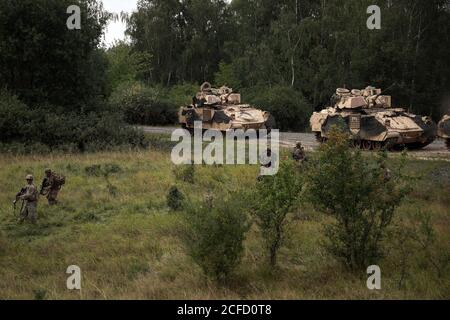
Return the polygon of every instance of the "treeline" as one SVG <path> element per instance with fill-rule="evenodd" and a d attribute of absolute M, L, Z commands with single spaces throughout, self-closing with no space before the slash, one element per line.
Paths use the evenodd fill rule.
<path fill-rule="evenodd" d="M 310 113 L 325 106 L 336 87 L 362 88 L 370 84 L 389 90 L 397 106 L 403 106 L 416 113 L 433 116 L 437 120 L 448 107 L 450 99 L 450 0 L 413 1 L 371 0 L 282 0 L 278 1 L 262 0 L 139 0 L 137 11 L 126 18 L 129 42 L 118 42 L 108 49 L 101 45 L 102 35 L 113 15 L 105 11 L 100 0 L 0 0 L 0 145 L 15 143 L 24 146 L 30 141 L 40 143 L 50 150 L 63 145 L 70 149 L 89 150 L 121 145 L 134 147 L 145 145 L 142 134 L 126 124 L 164 125 L 176 123 L 178 106 L 190 102 L 202 82 L 207 81 L 219 86 L 225 84 L 241 92 L 245 101 L 272 112 L 281 130 L 308 130 Z M 381 30 L 369 30 L 366 25 L 368 6 L 374 4 L 381 7 Z M 81 8 L 81 30 L 70 30 L 66 27 L 68 6 L 75 4 Z M 106 124 L 97 131 L 98 123 Z"/>
<path fill-rule="evenodd" d="M 223 0 L 139 0 L 138 11 L 128 18 L 128 33 L 131 38 L 131 53 L 146 56 L 146 68 L 138 73 L 138 79 L 151 86 L 169 87 L 185 83 L 213 82 L 218 85 L 226 84 L 242 92 L 246 101 L 256 103 L 274 113 L 282 129 L 304 129 L 307 125 L 309 116 L 313 109 L 319 109 L 328 102 L 336 87 L 363 88 L 369 84 L 388 89 L 397 106 L 405 107 L 414 112 L 432 116 L 437 119 L 448 106 L 450 89 L 450 0 L 394 0 L 329 0 L 325 1 L 313 0 L 234 0 L 229 3 Z M 375 4 L 381 8 L 381 30 L 368 30 L 366 22 L 370 15 L 366 13 L 369 6 Z"/>
<path fill-rule="evenodd" d="M 0 151 L 21 152 L 45 152 L 57 149 L 65 151 L 83 151 L 107 149 L 121 147 L 132 148 L 145 146 L 146 142 L 142 133 L 130 127 L 124 120 L 122 115 L 114 110 L 108 100 L 111 93 L 111 86 L 107 77 L 109 66 L 105 50 L 100 47 L 101 38 L 105 27 L 111 15 L 105 12 L 100 1 L 92 0 L 0 0 Z M 67 8 L 72 5 L 78 5 L 81 10 L 81 30 L 69 30 L 66 24 L 68 17 Z"/>

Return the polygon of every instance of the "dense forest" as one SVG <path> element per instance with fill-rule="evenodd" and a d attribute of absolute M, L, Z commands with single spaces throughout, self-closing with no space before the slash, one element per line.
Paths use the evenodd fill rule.
<path fill-rule="evenodd" d="M 148 83 L 168 86 L 186 82 L 214 81 L 218 84 L 225 83 L 248 94 L 251 98 L 263 104 L 279 99 L 283 100 L 282 95 L 292 95 L 294 103 L 301 103 L 300 113 L 309 106 L 318 108 L 327 102 L 336 87 L 362 88 L 370 84 L 385 88 L 391 87 L 396 104 L 409 108 L 413 112 L 421 113 L 439 117 L 445 99 L 450 92 L 450 2 L 445 0 L 387 0 L 383 1 L 363 0 L 279 0 L 233 0 L 230 4 L 222 0 L 190 0 L 186 1 L 140 0 L 138 12 L 130 18 L 128 32 L 131 37 L 133 51 L 152 55 L 151 68 L 142 77 Z M 376 3 L 381 9 L 381 30 L 368 30 L 366 23 L 368 17 L 367 8 Z"/>
<path fill-rule="evenodd" d="M 309 116 L 328 102 L 336 87 L 361 88 L 370 85 L 388 89 L 395 104 L 416 113 L 433 116 L 437 120 L 450 105 L 450 0 L 347 0 L 343 1 L 333 0 L 139 0 L 137 12 L 119 17 L 105 11 L 100 0 L 0 0 L 0 125 L 1 145 L 38 143 L 51 149 L 62 145 L 75 150 L 106 148 L 116 145 L 141 146 L 145 144 L 140 133 L 125 124 L 175 124 L 177 107 L 188 102 L 203 81 L 209 81 L 217 85 L 228 85 L 241 92 L 244 100 L 272 112 L 281 130 L 308 130 Z M 128 41 L 122 41 L 108 47 L 102 44 L 102 35 L 107 24 L 111 19 L 124 19 L 127 24 Z M 81 30 L 67 29 L 67 7 L 74 4 L 81 6 Z M 370 15 L 366 9 L 374 3 L 381 8 L 381 29 L 369 30 L 366 23 Z M 113 137 L 106 145 L 104 135 Z"/>

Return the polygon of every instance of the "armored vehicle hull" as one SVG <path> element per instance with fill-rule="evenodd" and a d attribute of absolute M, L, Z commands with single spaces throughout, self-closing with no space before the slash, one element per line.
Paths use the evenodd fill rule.
<path fill-rule="evenodd" d="M 338 89 L 337 93 L 332 100 L 334 105 L 312 115 L 310 122 L 312 129 L 319 141 L 324 141 L 328 138 L 329 130 L 334 126 L 338 125 L 349 133 L 355 146 L 365 150 L 377 150 L 383 148 L 391 149 L 402 146 L 409 148 L 422 148 L 435 141 L 437 128 L 435 123 L 428 117 L 418 116 L 407 112 L 400 108 L 391 108 L 391 96 L 381 96 L 381 90 L 369 87 L 363 90 L 354 90 Z"/>
<path fill-rule="evenodd" d="M 438 136 L 441 138 L 445 139 L 446 141 L 447 148 L 450 150 L 450 115 L 445 115 L 439 123 L 438 126 Z"/>
<path fill-rule="evenodd" d="M 194 129 L 194 124 L 197 120 L 202 122 L 202 128 L 206 130 L 210 129 L 222 131 L 241 129 L 245 131 L 251 129 L 257 130 L 266 129 L 270 131 L 275 125 L 274 118 L 267 112 L 256 108 L 248 104 L 242 104 L 241 99 L 239 94 L 233 93 L 232 89 L 225 87 L 218 89 L 212 88 L 208 82 L 201 86 L 201 90 L 195 96 L 191 105 L 181 107 L 179 111 L 179 122 L 182 127 L 189 130 Z"/>

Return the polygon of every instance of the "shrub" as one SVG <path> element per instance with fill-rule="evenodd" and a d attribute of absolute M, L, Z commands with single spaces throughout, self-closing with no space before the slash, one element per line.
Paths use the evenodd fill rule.
<path fill-rule="evenodd" d="M 333 224 L 326 226 L 326 235 L 328 239 L 327 248 L 333 255 L 351 269 L 364 269 L 371 264 L 376 263 L 382 254 L 381 242 L 384 238 L 387 228 L 391 223 L 396 209 L 406 194 L 406 190 L 401 183 L 401 175 L 396 173 L 391 179 L 386 179 L 384 166 L 385 158 L 381 158 L 377 161 L 371 161 L 363 157 L 359 151 L 352 150 L 347 135 L 336 128 L 332 128 L 329 141 L 321 147 L 318 153 L 308 164 L 309 169 L 305 170 L 310 199 L 318 209 L 330 215 L 335 219 Z"/>
<path fill-rule="evenodd" d="M 124 170 L 118 165 L 114 164 L 105 164 L 103 165 L 95 165 L 89 166 L 85 168 L 85 173 L 89 176 L 99 177 L 103 177 L 104 178 L 107 185 L 108 192 L 112 195 L 116 195 L 118 191 L 117 187 L 112 184 L 109 179 L 111 175 L 120 173 Z"/>
<path fill-rule="evenodd" d="M 169 208 L 175 211 L 180 210 L 183 206 L 184 196 L 180 190 L 175 186 L 172 186 L 169 190 L 169 191 L 167 195 L 167 204 Z"/>
<path fill-rule="evenodd" d="M 206 275 L 222 283 L 226 282 L 232 272 L 240 262 L 243 252 L 243 243 L 245 235 L 249 228 L 248 218 L 245 212 L 246 207 L 241 199 L 234 195 L 230 195 L 226 197 L 214 199 L 212 205 L 209 201 L 202 203 L 189 203 L 187 207 L 187 213 L 185 217 L 187 228 L 184 238 L 190 255 L 193 259 L 202 269 Z"/>
<path fill-rule="evenodd" d="M 106 56 L 108 60 L 109 64 L 106 74 L 110 88 L 113 91 L 117 89 L 121 84 L 134 81 L 147 73 L 151 68 L 150 64 L 151 54 L 147 53 L 132 51 L 132 46 L 123 41 L 116 41 L 113 46 L 106 51 Z"/>
<path fill-rule="evenodd" d="M 198 91 L 200 87 L 198 84 L 195 84 L 185 83 L 180 85 L 176 85 L 171 88 L 168 93 L 168 99 L 173 105 L 178 107 L 191 104 L 192 103 L 192 99 Z"/>
<path fill-rule="evenodd" d="M 0 133 L 2 142 L 7 142 L 18 141 L 17 137 L 21 137 L 23 141 L 24 131 L 24 126 L 27 121 L 29 111 L 27 106 L 18 99 L 17 97 L 10 94 L 5 90 L 0 90 Z"/>
<path fill-rule="evenodd" d="M 265 176 L 258 182 L 255 197 L 256 201 L 253 210 L 258 226 L 260 229 L 264 242 L 269 254 L 269 262 L 272 267 L 276 267 L 277 255 L 279 250 L 283 244 L 287 234 L 287 226 L 289 222 L 287 215 L 297 202 L 302 185 L 298 171 L 292 161 L 287 161 L 282 163 L 278 174 L 274 176 Z"/>
<path fill-rule="evenodd" d="M 126 124 L 120 115 L 107 112 L 99 113 L 63 113 L 56 107 L 48 105 L 43 105 L 33 109 L 25 105 L 16 98 L 5 91 L 0 91 L 0 129 L 2 140 L 1 150 L 16 152 L 26 152 L 41 151 L 46 152 L 54 150 L 73 151 L 83 151 L 113 149 L 119 147 L 139 148 L 148 146 L 143 132 Z M 7 145 L 12 145 L 9 149 Z"/>
<path fill-rule="evenodd" d="M 397 219 L 389 235 L 389 245 L 390 255 L 395 257 L 394 264 L 399 273 L 398 286 L 399 289 L 406 288 L 407 281 L 412 275 L 411 271 L 415 263 L 419 262 L 421 266 L 415 266 L 421 269 L 429 267 L 433 268 L 435 273 L 439 279 L 449 273 L 450 257 L 450 252 L 441 244 L 445 243 L 433 225 L 431 219 L 432 215 L 423 211 L 419 210 L 406 213 Z"/>
<path fill-rule="evenodd" d="M 301 131 L 308 129 L 310 116 L 313 110 L 311 105 L 307 101 L 301 93 L 290 87 L 284 86 L 275 86 L 271 88 L 263 87 L 255 87 L 243 91 L 243 98 L 245 102 L 251 103 L 260 108 L 270 112 L 275 117 L 278 129 L 286 131 L 290 130 Z"/>
<path fill-rule="evenodd" d="M 161 125 L 174 124 L 177 120 L 178 106 L 169 101 L 165 98 L 166 94 L 164 89 L 153 88 L 147 87 L 138 82 L 129 82 L 119 86 L 117 90 L 112 95 L 110 101 L 114 109 L 122 112 L 126 121 L 131 124 L 148 125 Z"/>
<path fill-rule="evenodd" d="M 241 88 L 241 82 L 239 79 L 237 70 L 236 65 L 232 64 L 227 64 L 223 62 L 222 61 L 219 65 L 219 70 L 215 75 L 215 83 L 220 86 L 225 85 L 232 88 L 237 90 L 237 89 Z"/>

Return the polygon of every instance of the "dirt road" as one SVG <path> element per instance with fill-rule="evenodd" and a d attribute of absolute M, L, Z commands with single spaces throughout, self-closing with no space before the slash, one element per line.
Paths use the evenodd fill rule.
<path fill-rule="evenodd" d="M 450 162 L 450 151 L 447 149 L 444 141 L 438 138 L 436 141 L 425 148 L 420 150 L 412 150 L 407 153 L 416 158 L 429 160 L 434 159 L 444 159 Z M 313 151 L 318 148 L 319 144 L 316 140 L 314 134 L 307 133 L 280 132 L 280 143 L 282 147 L 293 147 L 296 141 L 301 141 L 307 151 Z M 147 127 L 142 127 L 145 132 L 159 134 L 171 134 L 178 127 L 149 127 L 145 126 Z"/>

